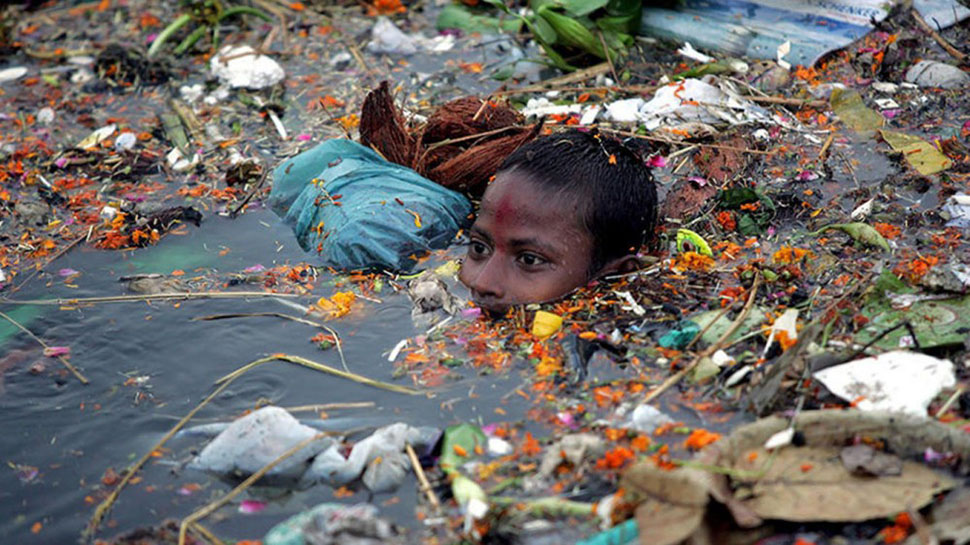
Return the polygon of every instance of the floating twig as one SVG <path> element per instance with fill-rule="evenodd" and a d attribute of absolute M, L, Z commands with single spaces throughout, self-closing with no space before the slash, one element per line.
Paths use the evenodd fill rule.
<path fill-rule="evenodd" d="M 960 62 L 964 62 L 968 55 L 962 52 L 957 49 L 944 38 L 934 29 L 928 24 L 915 7 L 911 12 L 914 19 L 921 28 L 925 31 L 949 54 Z"/>
<path fill-rule="evenodd" d="M 959 386 L 941 407 L 937 411 L 933 417 L 939 419 L 960 397 L 964 393 L 965 389 L 963 386 Z"/>
<path fill-rule="evenodd" d="M 49 350 L 51 347 L 29 330 L 7 314 L 0 311 L 0 317 L 2 317 L 18 328 L 40 344 L 44 348 Z M 89 383 L 88 379 L 77 370 L 67 359 L 60 355 L 56 355 L 57 359 L 83 384 L 87 385 Z"/>
<path fill-rule="evenodd" d="M 214 384 L 220 384 L 231 381 L 240 375 L 255 367 L 275 361 L 284 361 L 304 366 L 316 370 L 351 380 L 358 383 L 398 393 L 410 395 L 422 395 L 421 391 L 404 386 L 383 382 L 350 372 L 344 371 L 298 356 L 278 353 L 252 362 L 241 367 L 235 371 L 217 380 Z"/>
<path fill-rule="evenodd" d="M 259 180 L 255 186 L 250 190 L 244 198 L 234 209 L 230 211 L 229 216 L 231 218 L 235 218 L 239 213 L 250 201 L 262 188 L 268 178 L 270 168 L 264 166 Z"/>
<path fill-rule="evenodd" d="M 829 148 L 833 142 L 835 137 L 835 133 L 833 132 L 828 136 L 820 150 L 817 160 L 820 163 L 824 163 L 827 157 Z"/>
<path fill-rule="evenodd" d="M 183 519 L 180 525 L 178 545 L 184 545 L 186 532 L 189 525 L 193 525 L 203 518 L 214 512 L 247 489 L 276 466 L 292 456 L 311 443 L 332 434 L 328 432 L 323 432 L 306 439 L 298 443 L 251 475 L 227 494 L 211 502 Z"/>
<path fill-rule="evenodd" d="M 624 136 L 652 141 L 661 142 L 674 145 L 687 145 L 718 149 L 723 149 L 745 153 L 765 155 L 772 155 L 777 152 L 772 150 L 767 151 L 748 148 L 716 144 L 708 144 L 692 142 L 685 142 L 673 140 L 665 138 L 638 134 L 631 131 L 626 131 L 601 127 L 598 129 L 602 132 L 617 134 Z"/>
<path fill-rule="evenodd" d="M 18 291 L 36 276 L 39 272 L 44 270 L 56 260 L 86 238 L 86 236 L 82 235 L 69 243 L 63 248 L 59 250 L 48 259 L 41 267 L 36 269 L 15 287 L 10 290 L 10 293 L 14 293 Z M 89 235 L 91 231 L 89 228 L 87 235 Z"/>
<path fill-rule="evenodd" d="M 413 448 L 410 444 L 406 443 L 405 448 L 415 474 L 420 484 L 420 489 L 426 496 L 429 502 L 436 512 L 440 510 L 440 502 L 429 482 L 425 474 L 418 458 Z"/>
<path fill-rule="evenodd" d="M 82 540 L 86 542 L 96 533 L 101 522 L 117 499 L 121 492 L 128 483 L 147 461 L 151 458 L 153 453 L 160 449 L 187 423 L 191 420 L 194 415 L 230 385 L 242 372 L 222 384 L 187 414 L 149 450 L 138 460 L 126 470 L 124 476 L 114 489 L 99 505 L 82 534 Z"/>
<path fill-rule="evenodd" d="M 746 303 L 739 314 L 728 328 L 716 342 L 700 353 L 696 355 L 690 363 L 674 374 L 645 396 L 641 404 L 647 404 L 681 380 L 697 366 L 704 357 L 708 357 L 719 349 L 743 323 L 754 304 L 755 297 L 760 286 L 761 277 L 759 273 L 755 278 Z"/>
<path fill-rule="evenodd" d="M 588 516 L 596 516 L 596 503 L 579 502 L 557 497 L 550 497 L 524 500 L 520 498 L 499 496 L 490 498 L 491 502 L 497 505 L 514 507 L 519 510 L 534 515 Z"/>
<path fill-rule="evenodd" d="M 100 296 L 102 297 L 40 299 L 28 300 L 0 299 L 0 304 L 29 305 L 56 305 L 61 306 L 100 303 L 139 302 L 155 300 L 177 300 L 214 299 L 251 298 L 278 297 L 296 298 L 298 294 L 288 294 L 259 292 L 242 291 L 238 292 L 199 292 L 195 293 L 187 292 L 165 293 L 138 295 Z"/>
<path fill-rule="evenodd" d="M 495 96 L 524 93 L 546 92 L 557 86 L 578 83 L 605 73 L 610 72 L 610 67 L 608 63 L 604 62 L 588 68 L 580 70 L 554 78 L 552 78 L 540 83 L 519 88 L 493 93 Z"/>
<path fill-rule="evenodd" d="M 191 523 L 191 530 L 198 534 L 208 541 L 214 545 L 225 545 L 222 541 L 209 530 L 198 522 Z"/>
<path fill-rule="evenodd" d="M 321 323 L 290 315 L 281 313 L 269 312 L 261 312 L 259 313 L 237 313 L 205 316 L 193 318 L 193 321 L 206 321 L 245 317 L 276 317 L 290 320 L 320 328 L 328 332 L 335 339 L 334 343 L 339 355 L 344 371 L 351 373 L 348 369 L 342 348 L 342 342 L 336 331 L 329 327 Z"/>
<path fill-rule="evenodd" d="M 320 411 L 346 409 L 369 408 L 375 407 L 376 403 L 372 401 L 364 402 L 339 402 L 320 404 L 305 405 L 290 407 L 282 407 L 289 412 L 303 412 Z"/>
<path fill-rule="evenodd" d="M 229 386 L 236 379 L 257 366 L 268 361 L 273 361 L 276 357 L 257 360 L 220 379 L 216 383 L 218 387 L 178 422 L 148 451 L 137 461 L 127 468 L 124 476 L 112 492 L 99 505 L 82 534 L 82 540 L 87 541 L 95 534 L 101 522 L 124 488 L 145 463 L 151 458 L 153 453 L 159 450 L 203 408 Z M 340 371 L 320 364 L 304 365 L 318 370 L 325 368 L 331 372 L 341 373 Z M 389 385 L 401 389 L 417 393 L 421 392 L 394 385 Z M 282 461 L 279 459 L 274 461 L 271 465 Z M 327 435 L 328 432 L 320 435 Z"/>

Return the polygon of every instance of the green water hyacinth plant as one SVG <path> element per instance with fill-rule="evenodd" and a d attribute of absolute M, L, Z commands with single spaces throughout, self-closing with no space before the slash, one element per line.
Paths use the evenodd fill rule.
<path fill-rule="evenodd" d="M 640 0 L 528 0 L 529 12 L 525 15 L 516 12 L 501 0 L 484 0 L 486 4 L 493 6 L 523 25 L 542 48 L 553 66 L 566 71 L 576 70 L 574 63 L 583 63 L 583 59 L 591 59 L 612 61 L 626 52 L 627 48 L 633 44 L 633 34 L 637 29 L 641 18 L 642 4 Z M 475 19 L 471 11 L 455 7 L 446 22 L 439 19 L 439 29 L 444 23 L 468 31 L 468 25 L 483 18 Z M 510 20 L 492 25 L 507 31 Z M 465 16 L 458 13 L 462 9 Z"/>
<path fill-rule="evenodd" d="M 271 17 L 262 11 L 249 6 L 233 6 L 227 7 L 219 0 L 203 0 L 183 3 L 187 10 L 179 15 L 163 29 L 152 43 L 147 53 L 148 58 L 152 58 L 161 51 L 164 44 L 183 28 L 192 24 L 196 27 L 184 38 L 174 50 L 175 55 L 181 55 L 190 49 L 207 33 L 211 33 L 213 47 L 217 47 L 219 25 L 226 19 L 236 16 L 251 15 L 267 21 L 272 21 Z"/>

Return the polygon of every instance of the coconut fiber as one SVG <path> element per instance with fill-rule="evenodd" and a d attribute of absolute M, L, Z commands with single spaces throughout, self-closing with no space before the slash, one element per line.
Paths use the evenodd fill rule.
<path fill-rule="evenodd" d="M 505 158 L 521 145 L 535 138 L 541 129 L 541 124 L 525 126 L 523 116 L 505 103 L 470 96 L 457 99 L 444 104 L 431 114 L 424 124 L 407 124 L 392 98 L 388 82 L 384 80 L 379 87 L 368 94 L 363 104 L 360 125 L 360 140 L 362 144 L 373 149 L 390 161 L 413 169 L 423 176 L 449 188 L 477 196 L 483 192 L 488 180 L 497 170 Z"/>

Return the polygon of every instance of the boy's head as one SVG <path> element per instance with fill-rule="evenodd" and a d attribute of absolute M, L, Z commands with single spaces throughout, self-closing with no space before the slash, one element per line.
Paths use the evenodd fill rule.
<path fill-rule="evenodd" d="M 631 270 L 636 266 L 636 251 L 652 235 L 656 218 L 656 190 L 651 173 L 636 154 L 616 140 L 600 135 L 577 131 L 569 131 L 540 138 L 524 145 L 507 158 L 485 192 L 477 218 L 470 230 L 470 242 L 459 279 L 471 289 L 475 302 L 485 308 L 501 311 L 512 305 L 556 299 L 600 276 Z"/>

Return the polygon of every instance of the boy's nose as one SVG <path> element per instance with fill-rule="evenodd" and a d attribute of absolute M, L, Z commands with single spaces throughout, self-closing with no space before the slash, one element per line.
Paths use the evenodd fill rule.
<path fill-rule="evenodd" d="M 505 293 L 504 284 L 504 276 L 501 269 L 501 264 L 495 259 L 489 259 L 469 275 L 468 281 L 466 283 L 476 297 L 485 300 L 493 300 L 496 302 L 502 299 Z"/>

